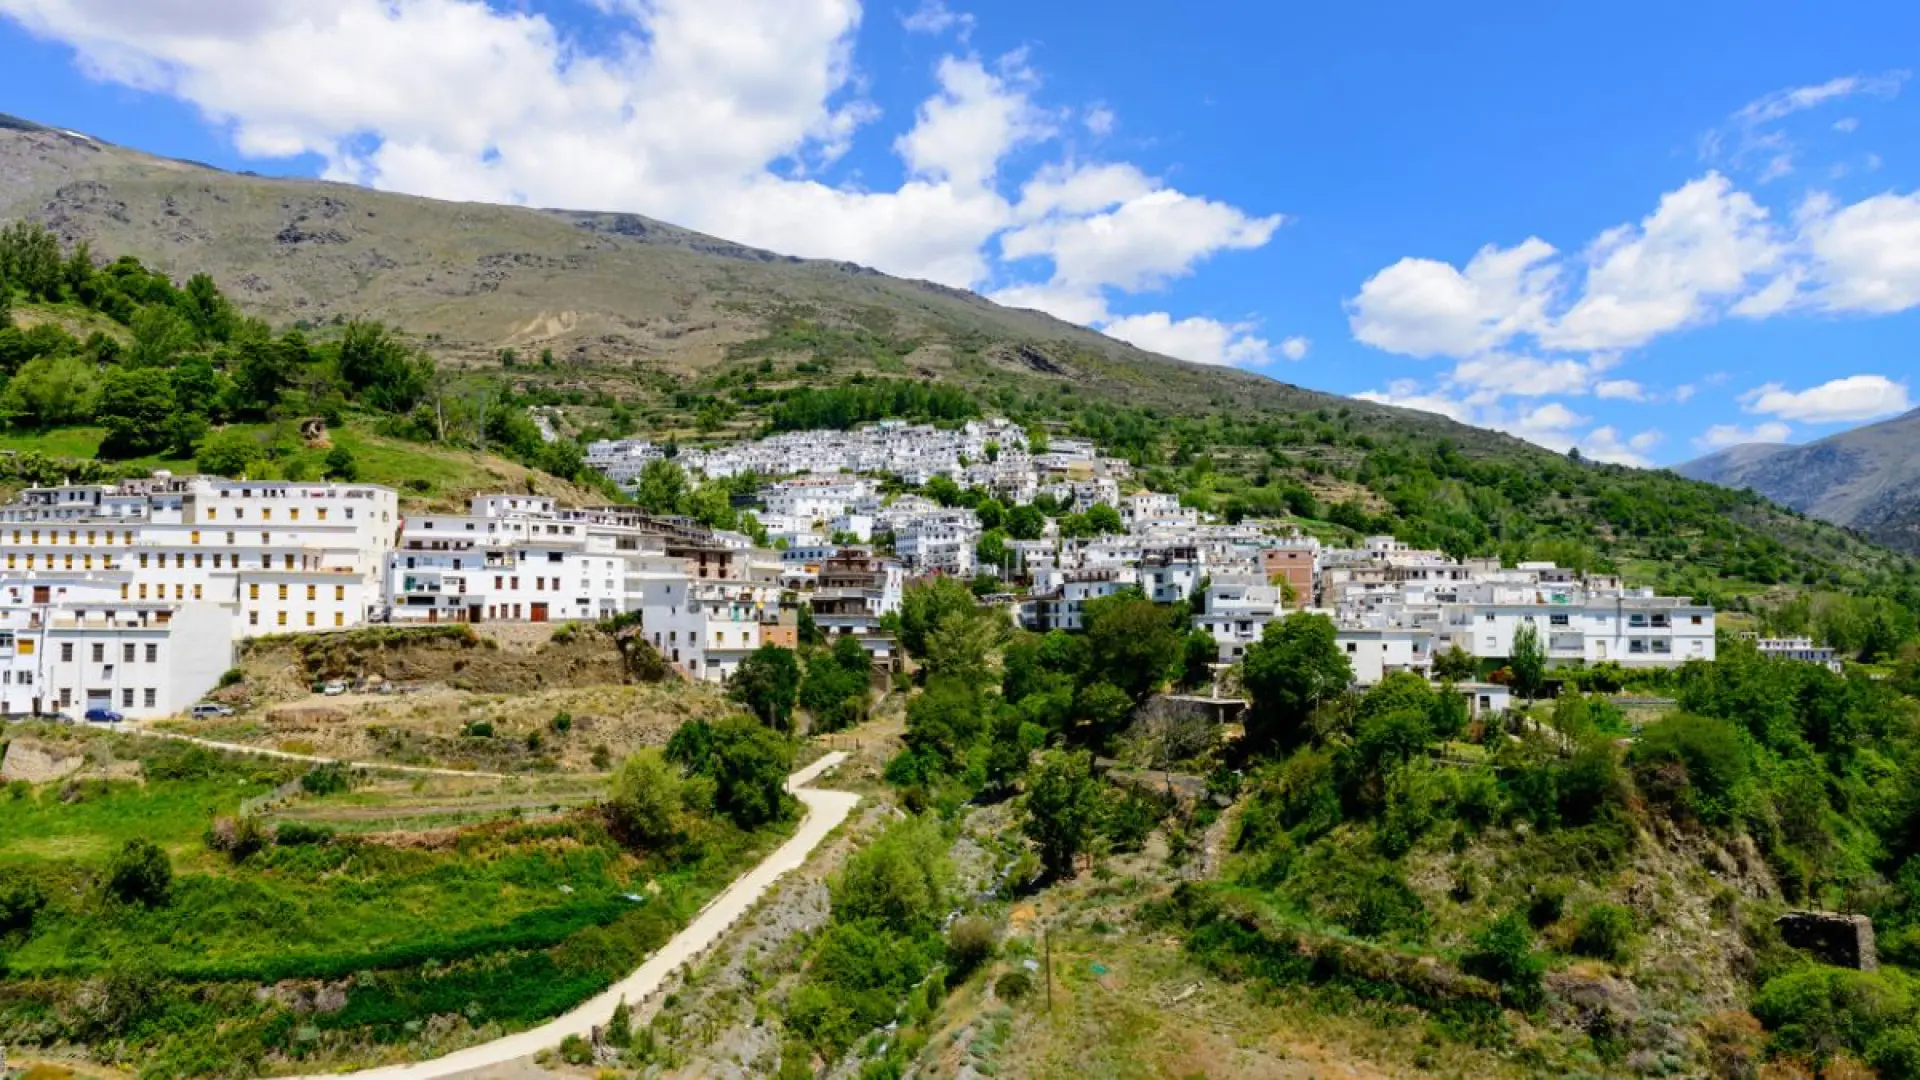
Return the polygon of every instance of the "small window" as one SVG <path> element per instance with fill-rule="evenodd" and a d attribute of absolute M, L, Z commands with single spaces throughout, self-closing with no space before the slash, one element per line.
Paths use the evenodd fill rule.
<path fill-rule="evenodd" d="M 93 662 L 98 663 L 105 663 L 105 648 L 104 643 L 95 642 L 92 646 L 91 652 Z"/>
<path fill-rule="evenodd" d="M 305 615 L 305 623 L 308 627 L 312 627 L 316 625 L 316 617 L 314 612 L 308 611 Z"/>
<path fill-rule="evenodd" d="M 337 602 L 343 602 L 345 599 L 345 587 L 342 585 L 336 585 L 334 591 L 334 600 Z"/>
<path fill-rule="evenodd" d="M 259 600 L 259 587 L 258 583 L 249 583 L 249 600 Z"/>
<path fill-rule="evenodd" d="M 157 690 L 154 688 L 146 688 L 143 693 L 143 703 L 145 708 L 151 709 L 157 707 Z"/>
<path fill-rule="evenodd" d="M 306 588 L 306 600 L 313 601 L 317 599 L 317 585 L 309 584 Z"/>
<path fill-rule="evenodd" d="M 131 708 L 134 706 L 135 692 L 134 688 L 127 688 L 122 691 L 122 708 Z"/>
<path fill-rule="evenodd" d="M 145 658 L 147 663 L 154 663 L 158 662 L 158 647 L 157 643 L 148 643 L 145 647 Z"/>
<path fill-rule="evenodd" d="M 74 658 L 74 648 L 73 643 L 67 642 L 61 643 L 61 662 L 72 662 Z"/>
<path fill-rule="evenodd" d="M 344 613 L 336 611 L 333 617 L 333 624 L 336 628 L 344 626 Z"/>
<path fill-rule="evenodd" d="M 277 598 L 283 602 L 288 599 L 289 587 L 285 584 L 280 584 L 277 589 Z"/>
<path fill-rule="evenodd" d="M 277 614 L 276 621 L 276 625 L 281 626 L 287 625 L 287 614 L 285 611 L 281 611 Z"/>

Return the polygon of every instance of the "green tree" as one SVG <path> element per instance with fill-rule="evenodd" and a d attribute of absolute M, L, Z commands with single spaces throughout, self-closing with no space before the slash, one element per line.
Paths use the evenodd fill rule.
<path fill-rule="evenodd" d="M 249 432 L 229 429 L 215 432 L 207 436 L 201 443 L 197 453 L 196 464 L 200 471 L 210 475 L 236 478 L 246 474 L 261 460 L 262 452 L 258 439 Z"/>
<path fill-rule="evenodd" d="M 1023 504 L 1014 508 L 1008 513 L 1005 527 L 1008 535 L 1017 540 L 1038 540 L 1044 535 L 1046 522 L 1045 515 L 1036 507 L 1030 504 Z"/>
<path fill-rule="evenodd" d="M 184 353 L 195 346 L 195 329 L 171 307 L 155 305 L 143 308 L 133 319 L 132 330 L 133 343 L 128 353 L 128 366 L 162 368 L 169 367 Z"/>
<path fill-rule="evenodd" d="M 1524 695 L 1529 703 L 1533 702 L 1544 685 L 1547 659 L 1545 648 L 1534 625 L 1523 621 L 1514 632 L 1509 664 L 1513 677 L 1513 687 Z"/>
<path fill-rule="evenodd" d="M 1219 661 L 1219 645 L 1211 634 L 1201 630 L 1193 630 L 1186 636 L 1183 646 L 1180 684 L 1188 690 L 1201 690 L 1210 688 L 1212 684 L 1212 666 Z"/>
<path fill-rule="evenodd" d="M 1042 864 L 1053 877 L 1071 877 L 1075 859 L 1084 851 L 1092 836 L 1100 808 L 1099 787 L 1091 773 L 1090 756 L 1084 752 L 1049 751 L 1042 753 L 1029 771 L 1022 828 L 1025 835 L 1037 845 Z"/>
<path fill-rule="evenodd" d="M 979 566 L 1001 572 L 1006 563 L 1008 550 L 1006 543 L 1006 532 L 997 528 L 987 528 L 976 545 L 975 557 Z"/>
<path fill-rule="evenodd" d="M 1433 669 L 1435 677 L 1445 680 L 1458 681 L 1468 681 L 1474 679 L 1478 671 L 1476 659 L 1458 644 L 1454 643 L 1445 650 L 1434 654 Z"/>
<path fill-rule="evenodd" d="M 1353 680 L 1351 665 L 1338 645 L 1335 626 L 1329 617 L 1298 612 L 1266 625 L 1261 640 L 1250 647 L 1243 665 L 1243 682 L 1252 699 L 1245 721 L 1246 739 L 1251 747 L 1263 749 L 1300 742 L 1308 721 L 1320 704 L 1346 688 Z"/>
<path fill-rule="evenodd" d="M 165 446 L 168 440 L 168 424 L 176 408 L 169 372 L 156 368 L 120 368 L 110 371 L 102 381 L 95 408 L 95 419 L 107 430 L 99 451 L 102 456 L 112 458 L 134 457 L 153 452 Z"/>
<path fill-rule="evenodd" d="M 337 367 L 341 379 L 370 407 L 384 412 L 405 413 L 425 397 L 432 371 L 431 361 L 414 357 L 408 347 L 380 323 L 356 321 L 348 325 L 338 350 Z"/>
<path fill-rule="evenodd" d="M 732 508 L 730 494 L 724 485 L 709 482 L 696 488 L 686 500 L 687 512 L 702 523 L 712 528 L 733 529 L 737 523 L 737 515 Z"/>
<path fill-rule="evenodd" d="M 900 638 L 902 646 L 915 658 L 924 659 L 928 654 L 928 640 L 935 627 L 949 615 L 972 616 L 978 609 L 969 587 L 960 581 L 944 577 L 933 577 L 911 585 L 904 591 L 900 616 Z"/>
<path fill-rule="evenodd" d="M 164 850 L 143 837 L 128 840 L 113 858 L 108 868 L 107 887 L 111 894 L 124 903 L 155 907 L 164 905 L 168 901 L 173 875 L 170 861 Z"/>
<path fill-rule="evenodd" d="M 744 658 L 729 682 L 728 696 L 749 708 L 761 722 L 782 731 L 791 730 L 792 712 L 797 699 L 801 680 L 800 668 L 793 650 L 768 643 Z"/>
<path fill-rule="evenodd" d="M 1172 674 L 1182 658 L 1184 645 L 1183 610 L 1154 604 L 1136 589 L 1088 600 L 1083 608 L 1088 646 L 1088 676 L 1115 685 L 1137 701 L 1153 691 Z"/>
<path fill-rule="evenodd" d="M 666 459 L 657 459 L 647 463 L 638 478 L 635 491 L 635 499 L 642 509 L 655 514 L 678 514 L 686 511 L 689 497 L 689 485 L 685 473 L 678 464 Z"/>
<path fill-rule="evenodd" d="M 983 530 L 993 530 L 1001 528 L 1005 521 L 1007 510 L 1003 503 L 996 498 L 989 497 L 981 501 L 974 509 L 979 522 Z"/>
<path fill-rule="evenodd" d="M 680 834 L 681 778 L 660 749 L 647 746 L 628 756 L 613 777 L 606 805 L 608 821 L 615 833 L 629 844 L 649 848 L 670 846 Z"/>
<path fill-rule="evenodd" d="M 324 474 L 328 479 L 345 482 L 352 482 L 359 479 L 359 471 L 356 459 L 345 447 L 337 446 L 329 451 L 324 460 Z"/>
<path fill-rule="evenodd" d="M 1124 530 L 1121 517 L 1117 510 L 1105 503 L 1098 503 L 1088 510 L 1086 516 L 1087 525 L 1096 535 L 1120 535 Z"/>
<path fill-rule="evenodd" d="M 712 726 L 711 776 L 715 783 L 715 806 L 742 828 L 753 829 L 784 817 L 789 807 L 784 787 L 791 760 L 791 746 L 783 736 L 751 718 L 733 718 Z"/>
<path fill-rule="evenodd" d="M 837 921 L 871 920 L 896 933 L 927 932 L 936 929 L 948 906 L 947 895 L 952 874 L 947 855 L 948 843 L 935 818 L 921 817 L 902 822 L 883 831 L 872 843 L 853 854 L 832 886 L 833 918 Z"/>
<path fill-rule="evenodd" d="M 39 356 L 24 363 L 9 381 L 0 397 L 0 410 L 10 424 L 33 428 L 45 428 L 82 422 L 91 418 L 98 390 L 98 378 L 93 365 L 75 355 Z"/>

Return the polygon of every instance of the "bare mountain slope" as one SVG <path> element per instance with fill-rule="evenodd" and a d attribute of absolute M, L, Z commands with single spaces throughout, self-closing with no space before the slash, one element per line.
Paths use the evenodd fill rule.
<path fill-rule="evenodd" d="M 102 251 L 131 254 L 170 272 L 207 271 L 248 310 L 280 324 L 360 316 L 380 317 L 432 341 L 435 355 L 451 360 L 489 357 L 509 346 L 525 354 L 551 349 L 562 359 L 590 366 L 688 375 L 706 372 L 725 360 L 727 346 L 759 337 L 795 311 L 824 324 L 870 330 L 916 343 L 906 363 L 921 377 L 974 383 L 995 371 L 1069 382 L 1088 394 L 1185 410 L 1352 408 L 1379 424 L 1446 432 L 1465 446 L 1509 447 L 1513 440 L 1428 416 L 1319 394 L 1245 372 L 1197 365 L 1158 356 L 1037 312 L 1001 307 L 967 291 L 891 277 L 856 265 L 782 256 L 633 215 L 451 203 L 317 181 L 264 178 L 154 156 L 0 116 L 0 218 L 29 217 L 45 222 L 68 240 L 89 239 Z"/>
<path fill-rule="evenodd" d="M 1920 554 L 1920 409 L 1896 418 L 1845 432 L 1803 446 L 1737 446 L 1679 467 L 1676 471 L 1687 477 L 1735 488 L 1750 488 L 1774 501 L 1821 519 L 1856 529 L 1886 546 Z"/>

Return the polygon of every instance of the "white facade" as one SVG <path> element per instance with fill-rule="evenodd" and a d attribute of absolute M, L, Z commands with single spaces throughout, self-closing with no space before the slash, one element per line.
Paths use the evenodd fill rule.
<path fill-rule="evenodd" d="M 360 625 L 382 606 L 383 569 L 399 523 L 397 493 L 372 485 L 160 477 L 116 485 L 30 489 L 0 511 L 0 559 L 5 573 L 30 581 L 41 575 L 116 573 L 123 603 L 218 603 L 231 613 L 236 637 L 329 630 Z"/>
<path fill-rule="evenodd" d="M 1219 645 L 1219 662 L 1232 663 L 1244 658 L 1247 647 L 1261 639 L 1267 624 L 1283 616 L 1281 588 L 1267 583 L 1261 574 L 1224 574 L 1211 579 L 1203 596 L 1203 610 L 1194 620 L 1195 627 L 1211 635 Z"/>
<path fill-rule="evenodd" d="M 149 718 L 182 712 L 215 687 L 234 659 L 234 618 L 229 606 L 206 602 L 129 604 L 119 600 L 117 582 L 102 579 L 10 576 L 0 579 L 0 713 L 65 713 L 77 719 L 87 710 L 105 710 L 131 718 Z"/>
<path fill-rule="evenodd" d="M 1353 670 L 1354 684 L 1361 687 L 1373 686 L 1389 674 L 1407 670 L 1425 676 L 1430 672 L 1433 653 L 1433 634 L 1428 630 L 1401 627 L 1375 628 L 1339 628 L 1336 637 L 1337 647 L 1345 654 Z"/>
<path fill-rule="evenodd" d="M 663 659 L 692 677 L 721 682 L 733 674 L 742 659 L 765 643 L 764 625 L 778 623 L 780 590 L 775 586 L 733 581 L 699 581 L 685 576 L 657 578 L 643 584 L 640 597 L 643 633 Z"/>

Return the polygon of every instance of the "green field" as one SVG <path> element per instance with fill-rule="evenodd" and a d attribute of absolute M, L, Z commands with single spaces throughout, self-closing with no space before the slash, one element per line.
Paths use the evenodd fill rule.
<path fill-rule="evenodd" d="M 0 1045 L 84 1043 L 119 1064 L 138 1063 L 144 1075 L 253 1075 L 408 1056 L 427 1017 L 460 1014 L 459 1042 L 541 1021 L 596 993 L 632 967 L 783 833 L 780 826 L 748 834 L 719 819 L 688 815 L 688 841 L 669 853 L 633 850 L 613 841 L 596 811 L 579 807 L 597 794 L 598 781 L 358 781 L 351 790 L 318 795 L 296 790 L 305 766 L 223 755 L 179 744 L 86 733 L 15 729 L 13 735 L 84 750 L 90 765 L 80 778 L 0 789 Z M 174 876 L 163 903 L 148 904 L 115 897 L 108 881 L 121 846 L 138 837 L 165 850 Z M 288 801 L 265 820 L 280 830 L 246 851 L 219 850 L 213 823 L 277 788 Z M 263 984 L 317 990 L 349 978 L 342 1008 L 303 1019 L 278 999 L 254 996 Z M 138 996 L 102 1012 L 94 987 L 134 978 Z M 88 771 L 127 779 L 86 779 Z"/>

